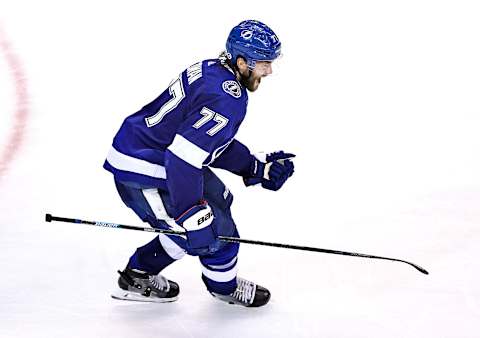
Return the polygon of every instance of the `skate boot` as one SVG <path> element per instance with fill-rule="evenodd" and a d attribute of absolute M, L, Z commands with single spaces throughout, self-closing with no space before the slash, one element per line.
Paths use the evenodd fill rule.
<path fill-rule="evenodd" d="M 131 269 L 127 267 L 124 271 L 118 271 L 119 275 L 118 284 L 120 289 L 112 294 L 112 298 L 124 300 L 140 301 L 145 302 L 157 302 L 161 303 L 174 301 L 178 299 L 179 287 L 177 283 L 171 281 L 160 275 L 151 275 L 143 271 L 135 269 Z"/>
<path fill-rule="evenodd" d="M 247 307 L 259 307 L 267 304 L 270 298 L 270 292 L 265 288 L 252 282 L 242 278 L 237 277 L 237 288 L 232 294 L 228 295 L 223 295 L 212 292 L 211 293 L 214 297 L 218 299 L 229 303 L 230 304 L 236 304 L 241 305 Z"/>

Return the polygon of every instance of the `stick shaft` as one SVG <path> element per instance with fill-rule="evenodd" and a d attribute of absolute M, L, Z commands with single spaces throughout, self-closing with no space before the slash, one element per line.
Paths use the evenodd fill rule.
<path fill-rule="evenodd" d="M 274 247 L 298 250 L 324 253 L 365 258 L 387 260 L 401 262 L 410 265 L 419 271 L 428 275 L 428 271 L 421 267 L 413 263 L 399 259 L 360 253 L 335 250 L 312 247 L 278 243 L 253 240 L 237 238 L 238 237 L 218 236 L 221 241 L 257 245 Z M 168 234 L 178 236 L 186 236 L 186 233 L 177 231 L 147 227 L 141 227 L 107 222 L 89 221 L 78 219 L 69 218 L 54 216 L 50 214 L 46 214 L 46 222 L 54 221 L 90 225 L 103 227 L 124 229 L 157 233 Z"/>

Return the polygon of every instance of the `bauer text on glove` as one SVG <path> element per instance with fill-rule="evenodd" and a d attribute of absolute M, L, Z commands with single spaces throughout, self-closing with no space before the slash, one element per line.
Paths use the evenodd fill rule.
<path fill-rule="evenodd" d="M 188 248 L 196 252 L 200 252 L 211 251 L 213 248 L 218 247 L 218 240 L 212 225 L 214 218 L 213 211 L 206 201 L 203 201 L 198 204 L 193 206 L 176 219 L 176 222 L 186 230 L 187 242 Z"/>

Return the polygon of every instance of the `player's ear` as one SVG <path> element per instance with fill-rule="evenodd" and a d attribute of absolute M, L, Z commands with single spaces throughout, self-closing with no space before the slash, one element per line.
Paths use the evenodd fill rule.
<path fill-rule="evenodd" d="M 242 74 L 246 71 L 247 71 L 248 67 L 246 60 L 242 57 L 238 57 L 236 63 L 237 63 L 237 67 Z"/>

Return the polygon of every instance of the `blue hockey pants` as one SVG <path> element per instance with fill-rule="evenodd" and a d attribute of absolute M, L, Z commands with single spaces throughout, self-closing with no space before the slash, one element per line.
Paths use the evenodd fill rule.
<path fill-rule="evenodd" d="M 184 231 L 184 229 L 175 224 L 174 220 L 170 217 L 172 208 L 169 192 L 154 188 L 143 188 L 124 182 L 115 181 L 117 189 L 124 203 L 136 213 L 144 222 L 148 222 L 154 228 Z M 189 254 L 185 239 L 178 236 L 160 234 L 151 241 L 137 249 L 130 259 L 128 265 L 129 267 L 145 271 L 151 274 L 157 274 L 170 264 Z M 230 294 L 236 289 L 237 259 L 239 244 L 223 242 L 220 249 L 212 254 L 199 256 L 202 272 L 202 279 L 209 291 L 221 294 Z M 223 183 L 210 169 L 204 167 L 204 198 L 209 204 L 215 216 L 215 230 L 218 235 L 238 237 L 238 233 L 230 211 L 233 198 L 227 187 Z"/>

